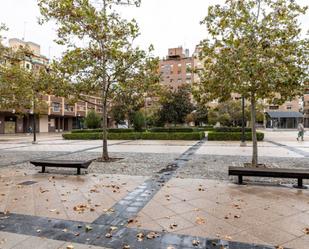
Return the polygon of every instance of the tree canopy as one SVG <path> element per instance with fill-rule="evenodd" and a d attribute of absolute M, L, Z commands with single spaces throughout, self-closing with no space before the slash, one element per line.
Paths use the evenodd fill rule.
<path fill-rule="evenodd" d="M 225 100 L 230 98 L 231 93 L 239 93 L 251 102 L 251 113 L 253 144 L 253 151 L 252 164 L 257 165 L 257 145 L 255 124 L 256 110 L 256 103 L 258 99 L 267 99 L 271 101 L 278 93 L 282 103 L 287 99 L 291 99 L 302 91 L 303 82 L 308 72 L 308 38 L 302 38 L 298 17 L 306 12 L 307 8 L 299 6 L 295 1 L 287 0 L 227 0 L 225 5 L 217 5 L 209 7 L 208 16 L 201 22 L 206 25 L 210 38 L 201 41 L 201 58 L 204 63 L 204 68 L 200 74 L 201 82 L 197 87 L 199 92 L 208 100 L 214 99 Z"/>
<path fill-rule="evenodd" d="M 68 89 L 67 95 L 73 95 L 78 99 L 89 102 L 85 95 L 93 95 L 102 97 L 102 103 L 90 103 L 100 106 L 103 110 L 103 147 L 102 160 L 109 160 L 107 145 L 107 122 L 108 104 L 112 102 L 114 94 L 121 90 L 126 91 L 127 86 L 136 82 L 141 83 L 142 76 L 146 73 L 150 64 L 156 60 L 150 56 L 151 46 L 149 51 L 143 51 L 138 47 L 133 45 L 134 40 L 139 36 L 139 29 L 135 20 L 130 21 L 123 19 L 117 11 L 117 6 L 122 5 L 127 5 L 139 6 L 141 1 L 125 0 L 104 0 L 100 1 L 82 0 L 38 0 L 42 16 L 42 23 L 52 20 L 55 20 L 58 26 L 58 37 L 57 42 L 68 47 L 67 51 L 63 55 L 62 59 L 54 64 L 53 70 L 58 74 L 58 78 L 62 78 L 65 86 L 64 89 Z"/>

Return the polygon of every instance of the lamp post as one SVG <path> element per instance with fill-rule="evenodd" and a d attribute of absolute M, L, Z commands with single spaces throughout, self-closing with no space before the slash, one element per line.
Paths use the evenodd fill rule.
<path fill-rule="evenodd" d="M 33 139 L 32 144 L 37 144 L 36 135 L 36 117 L 34 109 L 35 111 L 35 103 L 33 106 L 33 110 L 30 110 L 30 114 L 32 115 L 33 125 Z"/>
<path fill-rule="evenodd" d="M 242 147 L 246 147 L 245 134 L 245 98 L 246 97 L 242 96 L 242 131 L 241 142 L 240 146 Z"/>

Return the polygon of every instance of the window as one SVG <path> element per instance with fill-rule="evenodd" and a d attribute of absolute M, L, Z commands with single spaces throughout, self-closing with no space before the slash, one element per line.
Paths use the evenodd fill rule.
<path fill-rule="evenodd" d="M 287 110 L 291 110 L 292 108 L 292 106 L 287 106 Z"/>
<path fill-rule="evenodd" d="M 74 112 L 74 110 L 73 106 L 71 106 L 67 104 L 65 104 L 65 108 L 64 106 L 66 112 Z"/>
<path fill-rule="evenodd" d="M 60 103 L 54 102 L 52 104 L 53 112 L 60 112 Z"/>
<path fill-rule="evenodd" d="M 269 106 L 269 109 L 272 110 L 278 110 L 279 108 L 279 106 Z"/>

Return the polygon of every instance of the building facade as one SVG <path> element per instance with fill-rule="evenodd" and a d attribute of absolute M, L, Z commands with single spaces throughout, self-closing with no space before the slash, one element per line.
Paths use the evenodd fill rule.
<path fill-rule="evenodd" d="M 192 55 L 191 57 L 187 48 L 184 52 L 182 46 L 177 48 L 172 48 L 168 49 L 168 54 L 165 58 L 161 60 L 159 64 L 159 68 L 161 76 L 161 84 L 171 89 L 176 89 L 180 86 L 184 84 L 192 84 L 194 81 L 194 74 L 192 70 L 194 66 L 194 61 Z"/>
<path fill-rule="evenodd" d="M 90 104 L 85 101 L 80 101 L 74 104 L 70 104 L 65 98 L 49 95 L 43 95 L 42 100 L 47 102 L 47 109 L 36 116 L 35 121 L 34 120 L 34 116 L 31 110 L 27 110 L 23 113 L 16 114 L 14 110 L 0 110 L 0 134 L 27 133 L 30 129 L 34 127 L 34 122 L 36 122 L 36 132 L 57 132 L 68 131 L 79 128 L 83 128 L 83 120 L 89 111 L 93 110 L 102 116 L 102 108 L 99 107 L 102 103 L 100 98 L 96 97 L 85 96 L 87 101 L 97 104 L 95 105 Z M 49 61 L 46 57 L 41 54 L 40 45 L 32 42 L 26 42 L 15 38 L 9 40 L 9 45 L 14 51 L 22 47 L 26 47 L 32 51 L 32 58 L 25 58 L 25 60 L 21 62 L 21 66 L 23 66 L 29 70 L 35 70 L 48 65 Z"/>

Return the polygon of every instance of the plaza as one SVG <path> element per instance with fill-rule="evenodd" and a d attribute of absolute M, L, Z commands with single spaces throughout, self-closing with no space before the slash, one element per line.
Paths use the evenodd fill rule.
<path fill-rule="evenodd" d="M 99 158 L 102 148 L 101 141 L 82 140 L 63 140 L 60 134 L 41 134 L 38 138 L 39 144 L 31 144 L 31 136 L 0 136 L 0 248 L 4 249 L 39 248 L 199 248 L 308 248 L 309 200 L 309 191 L 292 188 L 293 179 L 245 178 L 246 185 L 235 185 L 236 178 L 228 176 L 228 167 L 250 161 L 251 147 L 249 141 L 246 147 L 240 147 L 239 142 L 199 141 L 151 141 L 135 140 L 109 141 L 109 149 L 111 156 L 120 160 L 107 163 L 93 162 L 90 167 L 79 176 L 75 175 L 75 170 L 47 168 L 47 173 L 43 174 L 28 161 L 40 158 L 77 160 Z M 265 134 L 265 141 L 259 143 L 259 161 L 271 167 L 308 169 L 309 145 L 305 135 L 305 142 L 296 142 L 294 131 L 277 131 L 267 130 Z"/>

